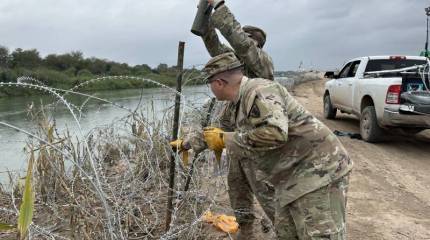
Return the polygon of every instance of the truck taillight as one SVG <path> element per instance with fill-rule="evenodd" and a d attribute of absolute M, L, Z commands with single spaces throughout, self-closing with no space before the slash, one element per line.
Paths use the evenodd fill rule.
<path fill-rule="evenodd" d="M 386 99 L 386 104 L 399 104 L 400 102 L 401 85 L 391 85 L 388 89 Z"/>

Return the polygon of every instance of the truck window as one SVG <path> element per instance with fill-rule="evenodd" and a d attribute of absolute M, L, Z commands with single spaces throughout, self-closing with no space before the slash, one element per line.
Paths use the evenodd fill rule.
<path fill-rule="evenodd" d="M 375 60 L 370 60 L 367 65 L 366 68 L 365 72 L 381 71 L 388 70 L 400 69 L 403 68 L 426 64 L 426 61 L 424 60 L 401 59 L 373 59 Z"/>
<path fill-rule="evenodd" d="M 346 65 L 345 66 L 341 71 L 339 74 L 339 78 L 344 78 L 348 77 L 349 71 L 350 73 L 351 62 Z"/>
<path fill-rule="evenodd" d="M 359 66 L 361 61 L 356 61 L 354 62 L 353 62 L 350 68 L 350 70 L 348 76 L 349 77 L 355 77 Z"/>

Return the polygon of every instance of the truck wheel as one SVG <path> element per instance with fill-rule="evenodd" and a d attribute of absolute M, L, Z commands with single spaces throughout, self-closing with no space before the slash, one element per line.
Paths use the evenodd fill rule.
<path fill-rule="evenodd" d="M 333 106 L 330 99 L 330 95 L 328 94 L 327 93 L 324 97 L 323 101 L 324 109 L 324 117 L 327 119 L 335 119 L 337 113 L 337 109 L 333 107 Z"/>
<path fill-rule="evenodd" d="M 377 121 L 376 113 L 375 108 L 374 106 L 369 106 L 363 109 L 360 120 L 360 131 L 362 138 L 364 141 L 373 143 L 381 141 L 384 131 L 378 124 Z"/>

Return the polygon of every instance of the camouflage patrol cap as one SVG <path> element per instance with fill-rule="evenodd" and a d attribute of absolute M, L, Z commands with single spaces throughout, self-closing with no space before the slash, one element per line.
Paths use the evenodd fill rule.
<path fill-rule="evenodd" d="M 266 34 L 262 29 L 254 26 L 252 26 L 247 25 L 242 27 L 243 31 L 249 34 L 251 38 L 255 39 L 258 43 L 258 45 L 261 49 L 265 44 L 267 35 Z M 258 34 L 259 33 L 261 34 Z"/>
<path fill-rule="evenodd" d="M 203 70 L 206 74 L 206 81 L 207 81 L 212 77 L 217 74 L 235 69 L 242 67 L 243 65 L 238 59 L 233 52 L 226 52 L 228 53 L 221 54 L 210 59 L 208 63 L 205 66 Z"/>

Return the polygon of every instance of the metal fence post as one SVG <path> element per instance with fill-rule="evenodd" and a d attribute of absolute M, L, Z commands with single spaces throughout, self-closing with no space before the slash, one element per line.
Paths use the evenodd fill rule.
<path fill-rule="evenodd" d="M 173 202 L 174 197 L 175 193 L 174 191 L 175 185 L 175 175 L 176 169 L 175 154 L 173 153 L 170 160 L 169 184 L 167 201 L 166 224 L 166 231 L 169 230 L 172 218 Z M 182 82 L 183 70 L 184 58 L 185 42 L 179 42 L 178 53 L 177 72 L 178 70 L 176 89 L 178 93 L 182 92 Z M 174 121 L 173 126 L 172 141 L 177 140 L 178 136 L 179 124 L 180 104 L 181 100 L 181 96 L 177 93 L 176 95 L 175 102 Z"/>

